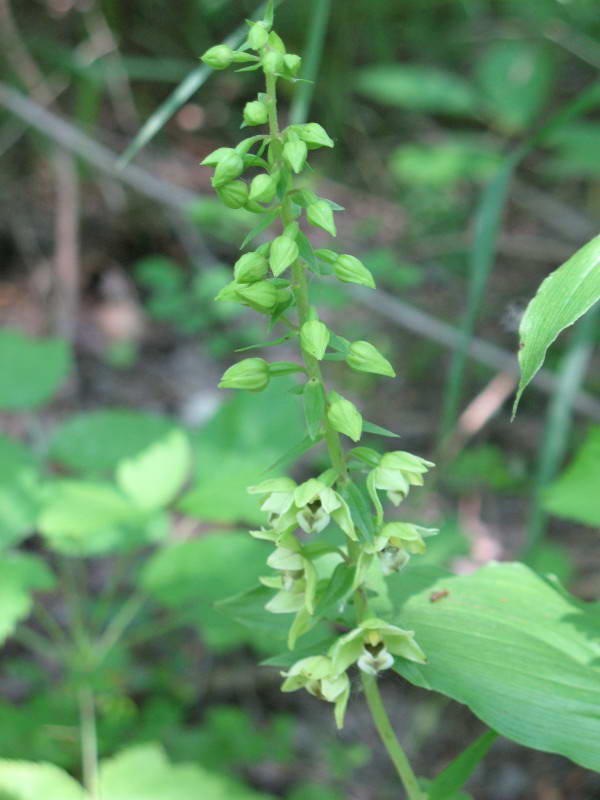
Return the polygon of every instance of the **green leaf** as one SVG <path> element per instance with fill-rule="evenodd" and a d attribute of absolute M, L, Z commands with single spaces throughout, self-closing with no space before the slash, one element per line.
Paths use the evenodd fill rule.
<path fill-rule="evenodd" d="M 600 642 L 589 634 L 595 616 L 585 606 L 559 592 L 523 564 L 493 563 L 468 576 L 454 576 L 437 569 L 412 567 L 388 579 L 389 593 L 396 609 L 392 621 L 404 628 L 414 630 L 416 639 L 427 655 L 428 663 L 422 666 L 398 660 L 395 667 L 406 679 L 420 686 L 440 692 L 470 707 L 475 714 L 498 733 L 526 746 L 563 755 L 590 769 L 600 770 Z M 445 593 L 434 602 L 435 592 Z"/>
<path fill-rule="evenodd" d="M 304 412 L 308 433 L 311 440 L 316 440 L 321 429 L 325 408 L 325 400 L 322 386 L 316 379 L 310 379 L 304 386 L 303 396 Z"/>
<path fill-rule="evenodd" d="M 15 330 L 0 331 L 0 374 L 3 378 L 0 382 L 0 408 L 12 411 L 39 407 L 51 399 L 67 376 L 71 368 L 71 354 L 68 344 L 60 339 L 32 339 Z"/>
<path fill-rule="evenodd" d="M 279 216 L 279 209 L 277 208 L 265 213 L 258 224 L 252 228 L 252 229 L 245 237 L 240 247 L 240 250 L 244 250 L 256 237 L 270 226 Z"/>
<path fill-rule="evenodd" d="M 369 503 L 369 501 L 364 491 L 355 483 L 350 479 L 344 486 L 340 493 L 346 501 L 349 507 L 355 524 L 362 540 L 371 543 L 375 535 L 375 529 L 374 520 Z"/>
<path fill-rule="evenodd" d="M 165 536 L 164 518 L 157 516 L 151 517 L 111 485 L 86 481 L 58 480 L 46 487 L 46 495 L 38 519 L 38 527 L 52 549 L 68 555 L 94 556 L 120 549 L 129 549 Z"/>
<path fill-rule="evenodd" d="M 400 435 L 380 426 L 370 422 L 364 420 L 363 425 L 363 432 L 381 436 L 389 438 L 400 438 Z"/>
<path fill-rule="evenodd" d="M 287 386 L 287 378 L 279 378 L 277 386 L 270 386 L 260 394 L 236 393 L 193 438 L 194 447 L 198 454 L 193 487 L 178 504 L 181 510 L 200 519 L 230 523 L 242 520 L 255 524 L 264 523 L 264 517 L 255 498 L 245 492 L 248 486 L 256 483 L 258 476 L 273 469 L 272 463 L 304 436 L 304 425 L 297 402 L 279 388 Z"/>
<path fill-rule="evenodd" d="M 155 442 L 163 438 L 176 428 L 173 422 L 165 418 L 131 410 L 117 409 L 110 409 L 88 412 L 74 416 L 56 430 L 49 447 L 49 457 L 71 470 L 91 475 L 112 472 L 122 460 L 137 456 Z"/>
<path fill-rule="evenodd" d="M 476 767 L 486 755 L 498 734 L 494 731 L 488 730 L 469 746 L 442 771 L 428 786 L 428 800 L 445 800 L 460 789 L 466 782 Z"/>
<path fill-rule="evenodd" d="M 477 65 L 476 76 L 484 94 L 484 104 L 495 121 L 506 131 L 512 133 L 526 129 L 535 119 L 548 99 L 552 87 L 554 64 L 549 48 L 534 42 L 514 40 L 499 40 L 488 47 Z"/>
<path fill-rule="evenodd" d="M 416 111 L 448 114 L 469 115 L 477 111 L 478 97 L 474 89 L 460 77 L 449 72 L 419 65 L 381 64 L 360 69 L 356 77 L 355 84 L 357 91 L 370 99 L 384 104 Z"/>
<path fill-rule="evenodd" d="M 221 651 L 254 641 L 252 634 L 215 611 L 214 603 L 257 584 L 259 575 L 264 574 L 267 551 L 264 546 L 246 533 L 239 532 L 205 533 L 199 538 L 173 544 L 156 552 L 145 564 L 140 575 L 140 587 L 168 608 L 185 610 L 189 618 L 199 625 L 204 639 L 210 647 Z M 263 607 L 263 615 L 269 616 Z"/>
<path fill-rule="evenodd" d="M 20 553 L 4 553 L 0 562 L 0 643 L 10 636 L 20 621 L 29 615 L 32 603 L 32 591 L 45 591 L 52 589 L 54 584 L 53 576 L 44 563 L 36 557 L 28 554 Z"/>
<path fill-rule="evenodd" d="M 33 530 L 37 512 L 39 497 L 39 478 L 37 469 L 32 455 L 22 444 L 0 435 L 0 548 L 15 544 Z"/>
<path fill-rule="evenodd" d="M 207 800 L 269 800 L 266 795 L 257 793 L 229 778 L 221 775 L 212 774 L 196 764 L 170 764 L 162 747 L 157 744 L 143 744 L 129 749 L 101 763 L 99 775 L 99 793 L 107 800 L 199 800 L 203 797 Z M 45 795 L 39 795 L 38 800 L 46 800 Z"/>
<path fill-rule="evenodd" d="M 180 490 L 191 467 L 192 453 L 188 439 L 181 431 L 177 430 L 172 432 L 165 438 L 153 444 L 139 455 L 123 461 L 118 465 L 116 474 L 118 483 L 123 492 L 139 507 L 146 510 L 156 510 L 169 504 Z"/>
<path fill-rule="evenodd" d="M 10 800 L 56 800 L 86 800 L 87 796 L 82 787 L 65 771 L 51 764 L 22 761 L 14 761 L 2 760 L 0 764 L 0 798 Z"/>
<path fill-rule="evenodd" d="M 546 351 L 564 329 L 571 325 L 585 313 L 600 297 L 600 236 L 597 236 L 579 250 L 566 262 L 547 277 L 540 286 L 535 296 L 529 303 L 519 328 L 520 340 L 519 360 L 521 371 L 521 376 L 513 410 L 513 416 L 516 411 L 522 393 L 544 362 Z"/>
<path fill-rule="evenodd" d="M 315 617 L 319 618 L 330 614 L 346 597 L 351 592 L 355 571 L 343 563 L 339 563 L 335 569 L 324 591 L 317 602 L 314 612 Z"/>
<path fill-rule="evenodd" d="M 600 484 L 600 427 L 593 427 L 572 461 L 558 478 L 543 491 L 543 506 L 545 510 L 558 516 L 600 528 L 600 494 L 597 489 Z"/>

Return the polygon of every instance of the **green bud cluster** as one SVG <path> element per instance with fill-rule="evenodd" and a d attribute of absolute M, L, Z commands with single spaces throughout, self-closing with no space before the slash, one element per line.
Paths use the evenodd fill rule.
<path fill-rule="evenodd" d="M 421 663 L 426 659 L 412 633 L 369 614 L 368 595 L 381 591 L 382 581 L 425 550 L 425 538 L 436 532 L 407 522 L 386 521 L 380 492 L 397 506 L 414 486 L 421 486 L 431 462 L 403 451 L 382 453 L 361 445 L 345 451 L 341 436 L 358 443 L 367 424 L 355 403 L 325 385 L 321 368 L 326 360 L 344 361 L 352 370 L 393 378 L 396 372 L 388 359 L 370 341 L 347 341 L 330 329 L 310 300 L 309 279 L 327 279 L 374 288 L 376 283 L 369 269 L 357 257 L 327 248 L 315 249 L 302 227 L 304 223 L 336 237 L 336 204 L 294 184 L 296 176 L 306 168 L 309 155 L 318 148 L 332 148 L 335 143 L 320 124 L 313 122 L 278 128 L 276 87 L 279 80 L 295 82 L 301 66 L 300 56 L 287 53 L 284 43 L 272 28 L 272 3 L 264 20 L 249 23 L 248 38 L 237 52 L 223 44 L 209 49 L 202 59 L 215 70 L 246 62 L 244 70 L 263 69 L 267 90 L 244 105 L 242 126 L 268 126 L 265 132 L 243 140 L 235 147 L 220 147 L 201 162 L 214 170 L 211 183 L 225 205 L 265 216 L 246 240 L 250 242 L 274 223 L 280 226 L 267 241 L 240 256 L 233 266 L 233 279 L 218 294 L 216 300 L 237 303 L 267 317 L 270 325 L 285 324 L 285 340 L 297 340 L 300 362 L 269 362 L 262 358 L 246 358 L 226 369 L 219 387 L 262 392 L 274 378 L 296 372 L 301 376 L 300 392 L 310 443 L 326 442 L 331 464 L 325 472 L 300 484 L 288 477 L 272 478 L 249 488 L 249 492 L 261 498 L 266 526 L 251 535 L 272 545 L 266 564 L 273 572 L 260 580 L 273 593 L 266 605 L 267 612 L 293 615 L 288 636 L 289 647 L 324 620 L 319 610 L 332 591 L 332 574 L 349 576 L 325 617 L 331 623 L 352 628 L 322 654 L 299 660 L 285 675 L 284 692 L 303 688 L 334 705 L 337 724 L 341 727 L 351 687 L 346 671 L 354 664 L 370 676 L 390 667 L 398 657 Z M 351 626 L 345 608 L 354 606 L 357 624 Z"/>

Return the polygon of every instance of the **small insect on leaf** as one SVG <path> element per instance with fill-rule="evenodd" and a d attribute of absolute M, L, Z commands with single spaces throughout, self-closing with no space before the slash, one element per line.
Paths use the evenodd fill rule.
<path fill-rule="evenodd" d="M 431 603 L 437 602 L 449 596 L 450 593 L 449 590 L 441 590 L 432 593 L 429 598 Z"/>

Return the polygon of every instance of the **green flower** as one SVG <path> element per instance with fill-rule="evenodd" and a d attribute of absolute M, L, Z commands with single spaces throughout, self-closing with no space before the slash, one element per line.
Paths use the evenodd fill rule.
<path fill-rule="evenodd" d="M 378 466 L 369 475 L 367 483 L 371 495 L 376 490 L 386 491 L 389 499 L 394 505 L 398 506 L 408 493 L 411 486 L 422 486 L 424 482 L 423 475 L 435 464 L 420 457 L 404 451 L 395 451 L 384 454 Z"/>
<path fill-rule="evenodd" d="M 426 663 L 425 655 L 414 639 L 414 632 L 404 630 L 375 617 L 362 621 L 359 626 L 339 639 L 332 647 L 330 653 L 334 673 L 339 674 L 344 673 L 351 664 L 356 663 L 361 670 L 370 674 L 375 674 L 394 665 L 394 655 L 419 663 Z"/>
<path fill-rule="evenodd" d="M 268 362 L 260 358 L 247 358 L 230 367 L 223 375 L 218 385 L 219 388 L 238 389 L 243 389 L 256 392 L 264 390 L 268 386 L 270 378 Z"/>
<path fill-rule="evenodd" d="M 345 712 L 350 692 L 350 682 L 348 676 L 335 671 L 331 659 L 326 656 L 314 656 L 302 659 L 294 664 L 287 673 L 281 673 L 286 679 L 280 688 L 284 692 L 291 692 L 303 688 L 315 697 L 328 702 L 334 703 L 336 724 L 339 730 L 343 727 Z"/>
<path fill-rule="evenodd" d="M 351 344 L 346 359 L 347 364 L 353 369 L 364 372 L 377 374 L 389 377 L 395 377 L 395 372 L 389 361 L 371 344 L 365 341 L 356 341 Z"/>

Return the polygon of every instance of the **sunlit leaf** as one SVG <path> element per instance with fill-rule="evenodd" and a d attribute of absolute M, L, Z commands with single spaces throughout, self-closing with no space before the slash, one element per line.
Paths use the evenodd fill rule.
<path fill-rule="evenodd" d="M 0 334 L 0 409 L 13 410 L 35 408 L 50 400 L 66 378 L 71 367 L 71 354 L 68 344 L 60 339 L 33 339 L 13 330 L 2 330 Z"/>
<path fill-rule="evenodd" d="M 571 325 L 587 311 L 600 297 L 600 236 L 597 236 L 579 250 L 564 264 L 549 275 L 541 284 L 535 296 L 530 302 L 526 310 L 519 329 L 520 341 L 519 359 L 521 375 L 513 412 L 515 412 L 522 393 L 544 362 L 546 351 L 564 329 Z"/>
<path fill-rule="evenodd" d="M 53 577 L 44 563 L 36 557 L 28 554 L 20 553 L 4 554 L 0 560 L 0 643 L 4 641 L 14 630 L 18 622 L 27 617 L 30 611 L 32 603 L 32 592 L 38 590 L 42 591 L 51 589 L 54 582 Z"/>

